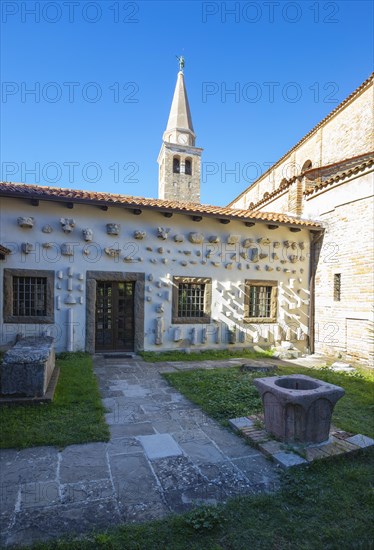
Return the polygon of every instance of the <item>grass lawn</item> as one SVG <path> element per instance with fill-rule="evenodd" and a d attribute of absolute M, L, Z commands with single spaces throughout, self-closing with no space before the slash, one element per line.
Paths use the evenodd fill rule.
<path fill-rule="evenodd" d="M 240 372 L 240 368 L 199 370 L 163 374 L 165 378 L 182 393 L 198 405 L 208 414 L 226 426 L 230 418 L 256 413 L 262 410 L 261 400 L 257 391 L 252 383 L 252 379 L 260 376 L 255 373 Z M 295 366 L 286 367 L 282 366 L 278 368 L 277 374 L 291 374 L 302 373 L 341 386 L 345 389 L 346 394 L 336 405 L 333 416 L 333 423 L 344 430 L 363 434 L 374 437 L 374 370 L 362 369 L 355 375 L 333 372 L 328 369 L 314 369 Z M 261 373 L 260 377 L 267 376 Z"/>
<path fill-rule="evenodd" d="M 49 404 L 44 404 L 25 406 L 6 406 L 0 407 L 0 448 L 21 448 L 44 445 L 54 445 L 60 447 L 72 444 L 96 441 L 105 441 L 109 439 L 109 429 L 104 418 L 104 411 L 99 394 L 97 382 L 92 369 L 92 358 L 87 354 L 83 353 L 63 354 L 57 363 L 60 368 L 60 375 L 53 402 Z"/>
<path fill-rule="evenodd" d="M 186 353 L 185 351 L 148 352 L 146 351 L 139 353 L 146 362 L 152 362 L 185 361 L 194 361 L 217 360 L 232 358 L 241 358 L 239 357 L 254 359 L 260 359 L 266 357 L 272 357 L 273 352 L 269 351 L 258 352 L 244 349 L 233 351 L 226 349 L 221 350 L 203 350 L 199 352 Z"/>
<path fill-rule="evenodd" d="M 374 451 L 367 450 L 349 456 L 320 461 L 306 467 L 289 471 L 283 474 L 281 490 L 275 494 L 244 497 L 232 500 L 225 505 L 209 508 L 201 507 L 185 515 L 140 525 L 126 525 L 98 534 L 94 534 L 78 540 L 62 540 L 48 544 L 36 545 L 35 548 L 46 550 L 124 549 L 129 550 L 271 550 L 373 549 L 374 529 L 373 513 L 374 507 Z M 230 369 L 202 370 L 165 374 L 166 378 L 183 393 L 198 404 L 210 415 L 224 423 L 232 416 L 248 414 L 260 410 L 260 401 L 251 384 L 252 376 L 235 368 Z M 357 376 L 292 367 L 281 367 L 281 373 L 306 373 L 343 386 L 347 393 L 336 408 L 334 422 L 339 427 L 373 436 L 373 394 L 374 374 L 364 370 Z"/>

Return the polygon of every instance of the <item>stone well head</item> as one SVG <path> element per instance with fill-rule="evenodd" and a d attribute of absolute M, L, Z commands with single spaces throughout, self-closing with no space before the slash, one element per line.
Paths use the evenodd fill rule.
<path fill-rule="evenodd" d="M 254 379 L 254 384 L 260 393 L 262 399 L 264 410 L 265 427 L 267 431 L 282 441 L 288 442 L 311 443 L 321 443 L 329 438 L 332 411 L 336 403 L 345 393 L 341 387 L 304 375 L 297 374 Z"/>

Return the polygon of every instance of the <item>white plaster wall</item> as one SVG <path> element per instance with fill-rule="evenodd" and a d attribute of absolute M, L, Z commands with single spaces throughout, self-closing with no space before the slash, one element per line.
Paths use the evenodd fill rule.
<path fill-rule="evenodd" d="M 73 350 L 85 349 L 86 271 L 93 270 L 145 272 L 145 335 L 144 348 L 150 350 L 190 348 L 192 328 L 197 330 L 197 348 L 228 347 L 227 327 L 237 331 L 237 341 L 234 347 L 247 346 L 256 343 L 267 345 L 288 335 L 303 350 L 307 333 L 309 300 L 308 283 L 309 257 L 309 230 L 293 233 L 286 227 L 270 231 L 265 224 L 258 223 L 252 228 L 246 228 L 243 222 L 232 222 L 224 226 L 215 219 L 205 218 L 200 222 L 193 222 L 189 216 L 175 214 L 172 218 L 166 218 L 159 212 L 145 210 L 138 216 L 123 208 L 111 207 L 106 212 L 94 205 L 75 205 L 73 209 L 67 209 L 63 204 L 41 201 L 39 207 L 31 207 L 25 200 L 2 198 L 0 224 L 1 243 L 12 249 L 13 253 L 0 263 L 0 288 L 3 288 L 3 268 L 48 269 L 63 273 L 63 279 L 55 278 L 55 302 L 60 301 L 60 310 L 55 309 L 55 325 L 3 324 L 3 294 L 0 300 L 0 346 L 12 342 L 17 333 L 32 335 L 47 329 L 56 337 L 56 346 L 58 351 L 67 349 L 69 329 L 73 329 Z M 191 324 L 172 325 L 171 321 L 172 309 L 171 293 L 173 276 L 212 277 L 212 321 L 209 325 Z M 278 324 L 243 324 L 244 284 L 245 279 L 278 280 Z M 257 245 L 260 252 L 267 253 L 268 257 L 256 263 L 240 258 L 241 246 L 226 244 L 229 234 L 241 236 L 240 242 L 245 238 L 270 238 L 271 245 Z M 75 218 L 76 226 L 70 236 L 62 232 L 60 217 Z M 164 318 L 163 345 L 155 345 L 156 317 Z M 34 216 L 36 225 L 31 229 L 21 229 L 17 223 L 17 216 Z M 106 223 L 121 223 L 121 236 L 111 236 L 106 233 Z M 62 243 L 72 243 L 75 251 L 74 257 L 61 256 L 60 247 Z M 191 231 L 204 234 L 204 243 L 199 245 L 190 243 L 187 237 Z M 158 226 L 170 228 L 169 237 L 165 242 L 156 237 Z M 107 257 L 104 247 L 121 248 L 121 258 Z M 82 233 L 83 228 L 93 229 L 93 243 L 85 243 Z M 31 243 L 35 251 L 26 255 L 21 252 L 21 242 Z M 143 240 L 133 239 L 134 230 L 145 230 L 148 236 Z M 219 235 L 221 245 L 208 245 L 208 237 L 212 235 Z M 182 340 L 174 343 L 174 329 L 181 326 Z M 63 302 L 70 293 L 79 303 L 71 306 Z M 284 240 L 294 241 L 297 247 L 295 251 L 284 247 Z M 72 271 L 73 291 L 67 291 L 69 267 Z M 42 233 L 42 228 L 46 223 L 54 227 L 51 234 Z M 186 238 L 182 244 L 174 242 L 175 234 L 182 234 Z M 73 328 L 68 323 L 68 309 L 73 311 Z M 299 258 L 295 264 L 289 261 L 289 254 L 297 254 Z M 216 246 L 211 258 L 206 258 L 208 249 Z M 47 250 L 41 245 L 47 241 L 54 244 Z M 88 245 L 90 252 L 89 256 L 83 255 L 83 248 Z M 203 328 L 207 329 L 207 341 L 203 343 Z M 280 248 L 273 249 L 273 241 L 280 242 Z M 157 309 L 163 303 L 164 313 L 157 313 Z M 280 258 L 273 260 L 271 252 L 276 252 Z M 123 262 L 124 256 L 130 256 L 133 261 Z M 306 246 L 302 251 L 299 245 L 300 241 Z M 219 327 L 219 339 L 215 334 Z M 291 325 L 292 332 L 286 330 Z"/>

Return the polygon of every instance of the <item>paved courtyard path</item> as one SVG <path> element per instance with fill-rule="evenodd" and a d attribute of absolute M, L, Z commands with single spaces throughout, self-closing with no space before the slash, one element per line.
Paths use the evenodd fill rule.
<path fill-rule="evenodd" d="M 1 533 L 0 546 L 23 545 L 68 534 L 102 530 L 121 523 L 137 522 L 161 518 L 171 513 L 180 513 L 199 503 L 211 504 L 225 501 L 233 496 L 276 490 L 278 483 L 278 469 L 236 435 L 223 428 L 168 384 L 159 373 L 176 369 L 205 368 L 234 365 L 235 361 L 218 362 L 153 364 L 137 359 L 95 356 L 95 369 L 104 403 L 108 411 L 106 416 L 111 432 L 110 442 L 67 446 L 62 450 L 52 447 L 38 447 L 22 450 L 0 450 L 1 518 Z"/>

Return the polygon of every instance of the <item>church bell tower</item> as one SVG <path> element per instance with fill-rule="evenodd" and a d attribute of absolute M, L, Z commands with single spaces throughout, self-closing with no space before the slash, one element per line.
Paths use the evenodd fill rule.
<path fill-rule="evenodd" d="M 168 200 L 183 202 L 200 203 L 200 190 L 201 156 L 203 149 L 194 146 L 196 138 L 193 127 L 184 78 L 184 57 L 178 57 L 180 69 L 178 73 L 177 80 L 167 126 L 163 136 L 163 143 L 158 157 L 159 171 L 159 177 L 158 198 Z"/>

